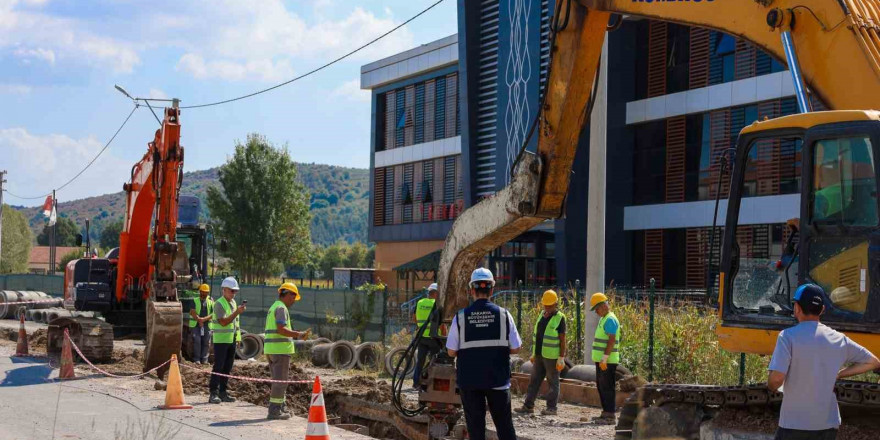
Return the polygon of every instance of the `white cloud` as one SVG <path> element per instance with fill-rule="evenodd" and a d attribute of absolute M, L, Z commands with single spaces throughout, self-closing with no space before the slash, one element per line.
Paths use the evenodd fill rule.
<path fill-rule="evenodd" d="M 189 73 L 198 79 L 215 77 L 230 80 L 258 78 L 267 82 L 290 78 L 292 59 L 304 60 L 312 66 L 341 55 L 367 42 L 394 27 L 398 23 L 388 14 L 382 18 L 357 6 L 347 17 L 340 20 L 328 20 L 318 17 L 314 23 L 309 23 L 298 15 L 287 10 L 281 0 L 244 3 L 236 1 L 212 2 L 210 10 L 213 15 L 198 23 L 201 27 L 191 31 L 190 35 L 199 36 L 178 62 L 177 69 Z M 361 60 L 383 57 L 412 47 L 414 38 L 411 32 L 404 27 L 352 57 Z M 319 0 L 315 6 L 323 6 L 323 2 Z"/>
<path fill-rule="evenodd" d="M 29 49 L 23 48 L 19 48 L 14 51 L 14 56 L 25 59 L 31 59 L 36 58 L 44 61 L 51 65 L 55 64 L 56 57 L 54 51 L 47 49 L 41 48 Z"/>
<path fill-rule="evenodd" d="M 29 94 L 33 89 L 29 86 L 21 84 L 0 84 L 0 94 L 25 95 Z"/>
<path fill-rule="evenodd" d="M 154 99 L 169 99 L 168 95 L 163 91 L 159 89 L 155 88 L 151 88 L 148 93 L 148 97 Z"/>
<path fill-rule="evenodd" d="M 100 150 L 104 146 L 93 136 L 77 139 L 61 134 L 35 135 L 24 128 L 0 129 L 0 151 L 11 153 L 4 155 L 4 167 L 10 172 L 7 177 L 10 191 L 23 196 L 34 196 L 43 191 L 50 191 L 54 185 L 60 185 L 80 171 Z M 88 170 L 58 196 L 67 200 L 101 193 L 117 191 L 126 179 L 131 166 L 115 156 L 108 150 Z"/>
<path fill-rule="evenodd" d="M 360 90 L 360 81 L 356 79 L 356 80 L 347 81 L 332 91 L 330 96 L 339 97 L 359 102 L 369 102 L 371 98 L 371 92 L 368 90 Z"/>
<path fill-rule="evenodd" d="M 270 81 L 277 81 L 288 79 L 293 76 L 293 70 L 289 60 L 279 60 L 274 62 L 270 59 L 262 59 L 239 62 L 226 59 L 220 59 L 206 62 L 202 56 L 189 53 L 182 56 L 176 67 L 177 70 L 187 72 L 199 79 L 215 77 L 231 81 L 251 80 Z"/>
<path fill-rule="evenodd" d="M 118 73 L 131 73 L 136 65 L 140 65 L 140 58 L 133 44 L 117 39 L 96 34 L 90 30 L 94 25 L 74 19 L 55 17 L 39 11 L 18 7 L 17 0 L 2 0 L 0 4 L 0 52 L 5 48 L 15 48 L 13 52 L 15 56 L 28 60 L 36 58 L 47 62 L 51 65 L 63 58 L 109 68 Z M 41 4 L 37 0 L 31 4 Z"/>

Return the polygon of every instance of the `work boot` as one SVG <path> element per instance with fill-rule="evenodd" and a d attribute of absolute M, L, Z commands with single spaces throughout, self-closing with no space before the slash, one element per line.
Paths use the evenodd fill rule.
<path fill-rule="evenodd" d="M 616 417 L 615 413 L 611 412 L 602 412 L 599 416 L 595 416 L 591 418 L 583 417 L 579 420 L 582 422 L 592 422 L 597 424 L 606 425 L 611 425 L 616 424 Z"/>
<path fill-rule="evenodd" d="M 228 393 L 220 393 L 219 396 L 220 400 L 223 402 L 231 403 L 236 401 L 236 399 L 228 395 Z"/>
<path fill-rule="evenodd" d="M 534 407 L 531 407 L 524 405 L 523 406 L 515 409 L 515 413 L 516 412 L 520 414 L 533 414 L 534 412 Z"/>
<path fill-rule="evenodd" d="M 211 393 L 209 398 L 208 402 L 212 404 L 220 404 L 221 402 L 221 400 L 216 393 Z"/>
<path fill-rule="evenodd" d="M 280 409 L 282 413 L 288 414 L 292 414 L 286 406 L 286 403 L 282 403 L 280 406 Z"/>
<path fill-rule="evenodd" d="M 281 404 L 270 403 L 269 408 L 267 419 L 272 420 L 286 420 L 290 418 L 292 414 L 286 413 L 281 411 Z"/>
<path fill-rule="evenodd" d="M 555 408 L 547 408 L 541 411 L 542 416 L 543 415 L 548 416 L 553 416 L 557 415 L 557 409 Z"/>

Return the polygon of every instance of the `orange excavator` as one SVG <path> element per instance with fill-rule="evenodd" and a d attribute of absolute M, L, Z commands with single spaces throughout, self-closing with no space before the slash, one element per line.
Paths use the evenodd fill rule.
<path fill-rule="evenodd" d="M 508 186 L 461 213 L 448 235 L 437 272 L 440 296 L 431 333 L 436 339 L 439 320 L 447 321 L 467 303 L 467 284 L 471 272 L 490 251 L 546 220 L 562 217 L 578 140 L 590 116 L 605 35 L 614 29 L 621 16 L 665 21 L 717 30 L 745 39 L 787 65 L 792 75 L 800 114 L 755 122 L 740 132 L 730 181 L 729 194 L 718 283 L 719 325 L 716 329 L 720 346 L 735 353 L 771 354 L 779 331 L 796 323 L 791 310 L 792 289 L 804 281 L 819 284 L 829 293 L 826 322 L 875 353 L 880 352 L 880 218 L 878 214 L 878 170 L 875 158 L 880 157 L 880 112 L 873 110 L 880 106 L 880 5 L 874 0 L 557 0 L 553 21 L 549 79 L 537 119 L 538 151 L 521 155 Z M 786 270 L 774 274 L 771 261 L 759 261 L 741 251 L 738 234 L 739 213 L 765 206 L 745 183 L 758 151 L 785 142 L 801 147 L 800 216 L 788 226 L 792 235 L 799 236 L 788 250 Z M 736 387 L 676 385 L 649 385 L 640 392 L 638 401 L 624 410 L 616 438 L 639 438 L 656 434 L 659 426 L 678 419 L 682 428 L 665 436 L 692 438 L 701 421 L 728 407 L 768 408 L 778 404 L 782 396 L 762 386 Z M 441 353 L 421 375 L 420 411 L 458 403 L 453 391 L 454 370 Z M 880 394 L 876 385 L 841 381 L 836 390 L 840 401 L 869 411 L 875 417 Z M 810 95 L 834 110 L 812 113 Z M 655 413 L 657 424 L 644 421 Z M 681 420 L 684 413 L 692 414 L 691 420 Z"/>
<path fill-rule="evenodd" d="M 180 189 L 182 184 L 184 149 L 180 142 L 180 111 L 176 99 L 171 107 L 164 110 L 164 118 L 145 154 L 131 169 L 131 180 L 123 185 L 126 196 L 126 208 L 119 248 L 114 249 L 104 258 L 72 260 L 65 269 L 64 284 L 64 306 L 71 310 L 100 312 L 105 319 L 74 317 L 59 318 L 49 324 L 49 351 L 60 350 L 64 330 L 68 329 L 73 340 L 91 361 L 110 361 L 114 333 L 118 336 L 145 331 L 144 371 L 162 364 L 181 350 L 183 312 L 177 289 L 190 286 L 204 273 L 205 257 L 204 228 L 197 227 L 197 212 L 194 226 L 191 212 L 183 211 L 190 220 L 184 225 L 179 225 L 178 218 L 181 202 Z M 191 208 L 193 198 L 184 196 L 184 208 Z M 178 237 L 178 230 L 186 230 L 185 237 Z"/>

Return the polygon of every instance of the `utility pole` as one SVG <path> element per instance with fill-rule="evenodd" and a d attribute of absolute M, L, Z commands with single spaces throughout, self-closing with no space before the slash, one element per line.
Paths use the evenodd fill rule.
<path fill-rule="evenodd" d="M 5 177 L 7 171 L 3 170 L 0 170 L 0 261 L 2 261 L 2 221 L 3 191 L 3 184 L 6 182 Z"/>
<path fill-rule="evenodd" d="M 50 274 L 54 275 L 56 267 L 55 268 L 56 262 L 55 256 L 56 248 L 56 237 L 57 211 L 57 204 L 55 198 L 56 196 L 55 191 L 53 188 L 52 197 L 52 211 L 50 214 L 50 222 L 51 220 L 51 215 L 54 214 L 55 216 L 55 223 L 52 224 L 52 227 L 50 243 L 50 257 L 49 266 Z"/>

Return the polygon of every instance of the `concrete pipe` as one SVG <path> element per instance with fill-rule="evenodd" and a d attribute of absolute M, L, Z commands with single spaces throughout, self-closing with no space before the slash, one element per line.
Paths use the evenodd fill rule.
<path fill-rule="evenodd" d="M 573 362 L 566 358 L 565 361 L 566 366 L 560 373 L 560 378 L 566 378 L 571 368 L 575 366 Z M 520 373 L 531 374 L 534 367 L 532 362 L 529 361 L 522 364 L 520 368 Z"/>
<path fill-rule="evenodd" d="M 387 352 L 385 356 L 385 372 L 392 377 L 400 359 L 405 353 L 405 348 L 396 348 Z M 413 359 L 409 366 L 409 369 L 405 372 L 404 377 L 411 377 L 415 368 L 415 359 Z M 402 369 L 405 365 L 405 361 L 401 366 Z"/>
<path fill-rule="evenodd" d="M 339 369 L 349 369 L 355 366 L 357 362 L 355 346 L 351 342 L 345 341 L 340 341 L 330 344 L 318 344 L 312 347 L 311 354 L 311 359 L 314 366 L 323 367 L 328 367 Z"/>
<path fill-rule="evenodd" d="M 45 323 L 45 311 L 43 310 L 34 310 L 34 321 L 38 323 Z"/>
<path fill-rule="evenodd" d="M 0 292 L 0 319 L 14 319 L 18 306 L 12 306 L 6 304 L 9 303 L 18 302 L 20 297 L 19 292 L 15 291 L 4 290 Z"/>
<path fill-rule="evenodd" d="M 381 366 L 381 355 L 382 347 L 380 344 L 373 342 L 366 342 L 356 346 L 356 367 L 363 370 L 370 369 L 375 369 Z"/>
<path fill-rule="evenodd" d="M 294 340 L 295 353 L 310 353 L 312 349 L 315 345 L 318 345 L 318 341 L 314 340 Z"/>
<path fill-rule="evenodd" d="M 35 322 L 36 317 L 35 314 L 36 311 L 34 310 L 26 310 L 26 320 L 29 321 Z"/>
<path fill-rule="evenodd" d="M 514 356 L 510 358 L 510 366 L 511 372 L 520 372 L 520 369 L 522 365 L 523 365 L 525 361 L 521 358 L 517 356 Z"/>
<path fill-rule="evenodd" d="M 329 344 L 333 343 L 333 341 L 327 338 L 321 337 L 314 339 L 315 345 L 322 344 Z"/>
<path fill-rule="evenodd" d="M 51 309 L 47 311 L 48 316 L 47 319 L 47 323 L 51 323 L 54 320 L 62 316 L 61 313 L 62 311 L 55 309 Z"/>
<path fill-rule="evenodd" d="M 236 349 L 236 356 L 240 359 L 249 359 L 258 357 L 263 351 L 264 340 L 261 335 L 253 334 L 242 335 L 241 342 Z"/>
<path fill-rule="evenodd" d="M 566 378 L 586 382 L 596 382 L 596 369 L 595 365 L 576 365 L 567 374 Z"/>

